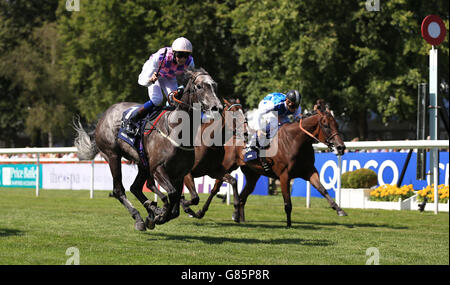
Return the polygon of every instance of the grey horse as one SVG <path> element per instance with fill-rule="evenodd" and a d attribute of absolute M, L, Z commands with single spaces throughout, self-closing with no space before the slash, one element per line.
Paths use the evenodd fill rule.
<path fill-rule="evenodd" d="M 97 123 L 94 134 L 88 135 L 79 122 L 74 126 L 77 133 L 74 143 L 78 150 L 78 159 L 83 160 L 92 160 L 99 151 L 108 163 L 113 179 L 113 195 L 129 212 L 135 221 L 135 229 L 143 231 L 147 228 L 152 229 L 158 224 L 162 224 L 178 216 L 184 176 L 189 173 L 193 166 L 195 157 L 193 144 L 193 140 L 201 124 L 193 124 L 195 111 L 200 111 L 205 114 L 212 112 L 221 112 L 223 107 L 216 94 L 215 83 L 209 74 L 203 69 L 187 70 L 185 77 L 187 84 L 182 98 L 177 101 L 175 110 L 164 113 L 155 125 L 155 131 L 143 137 L 143 144 L 148 163 L 147 167 L 140 159 L 138 152 L 127 143 L 117 137 L 121 122 L 123 112 L 131 107 L 139 105 L 138 103 L 126 102 L 117 103 L 109 107 Z M 122 156 L 138 165 L 138 174 L 130 188 L 131 191 L 147 210 L 148 216 L 144 222 L 139 212 L 127 198 L 122 182 L 121 162 Z M 163 209 L 159 208 L 147 199 L 141 189 L 145 185 L 160 197 L 164 204 Z M 177 139 L 180 134 L 175 131 L 180 129 L 189 135 L 190 141 L 180 143 Z M 168 192 L 166 197 L 155 185 L 155 180 Z M 190 120 L 182 120 L 178 118 L 187 118 Z"/>

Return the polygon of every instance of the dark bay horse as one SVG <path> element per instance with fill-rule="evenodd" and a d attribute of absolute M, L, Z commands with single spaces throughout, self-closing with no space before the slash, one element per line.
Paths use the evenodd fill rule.
<path fill-rule="evenodd" d="M 92 138 L 85 132 L 80 123 L 75 129 L 78 134 L 75 142 L 80 160 L 84 159 L 88 160 L 93 159 L 99 151 L 109 164 L 113 180 L 113 195 L 129 212 L 135 221 L 135 228 L 139 230 L 153 229 L 155 224 L 161 224 L 178 216 L 179 212 L 179 205 L 183 184 L 183 178 L 191 169 L 194 163 L 194 150 L 192 141 L 199 127 L 192 124 L 194 111 L 198 105 L 203 113 L 209 113 L 223 110 L 222 105 L 215 92 L 215 83 L 209 74 L 203 69 L 188 70 L 185 75 L 187 83 L 183 96 L 178 102 L 175 110 L 164 113 L 155 125 L 156 130 L 143 137 L 143 144 L 148 162 L 148 167 L 142 163 L 137 152 L 129 145 L 117 137 L 121 122 L 123 112 L 129 108 L 140 104 L 128 102 L 117 103 L 109 107 L 97 123 L 95 131 Z M 130 190 L 145 207 L 149 215 L 144 223 L 138 211 L 127 198 L 122 182 L 121 161 L 122 156 L 138 165 L 138 174 L 130 188 Z M 160 209 L 155 207 L 142 192 L 142 188 L 146 181 L 148 188 L 155 192 L 164 203 L 164 207 Z M 188 133 L 190 138 L 188 145 L 178 143 L 176 139 L 180 134 L 180 130 Z M 159 191 L 155 185 L 155 180 L 167 191 L 168 197 Z M 187 117 L 189 121 L 182 120 Z"/>
<path fill-rule="evenodd" d="M 305 116 L 298 122 L 287 123 L 282 125 L 273 139 L 267 153 L 271 152 L 275 155 L 266 158 L 267 162 L 270 166 L 270 172 L 265 171 L 258 159 L 247 162 L 243 162 L 244 150 L 236 137 L 231 140 L 236 140 L 228 145 L 225 149 L 227 159 L 223 163 L 225 169 L 230 172 L 240 166 L 243 173 L 246 179 L 246 183 L 240 195 L 240 213 L 234 212 L 233 219 L 237 219 L 239 216 L 241 222 L 245 222 L 245 206 L 248 196 L 252 193 L 257 182 L 260 176 L 263 175 L 280 180 L 281 188 L 284 201 L 284 207 L 287 219 L 287 226 L 291 227 L 291 214 L 292 208 L 290 188 L 290 181 L 294 178 L 299 177 L 311 183 L 326 199 L 332 208 L 336 211 L 339 216 L 345 216 L 347 215 L 335 202 L 329 195 L 326 190 L 320 182 L 318 172 L 314 165 L 315 159 L 314 150 L 312 144 L 319 141 L 336 150 L 338 154 L 343 154 L 345 149 L 344 143 L 338 132 L 338 124 L 332 115 L 321 101 L 314 108 L 315 110 L 310 114 Z M 216 180 L 216 186 L 220 187 L 222 181 Z M 207 210 L 207 205 L 203 208 Z"/>
<path fill-rule="evenodd" d="M 202 218 L 207 209 L 204 209 L 196 213 L 190 209 L 190 205 L 197 205 L 199 201 L 198 195 L 195 188 L 194 178 L 207 175 L 220 181 L 229 183 L 233 189 L 234 205 L 236 213 L 239 213 L 238 209 L 239 205 L 239 196 L 236 179 L 232 177 L 223 164 L 224 160 L 230 160 L 225 158 L 225 152 L 224 145 L 228 137 L 227 133 L 231 132 L 231 136 L 235 135 L 237 131 L 242 133 L 243 124 L 245 117 L 240 101 L 232 99 L 228 100 L 224 99 L 224 111 L 216 126 L 212 125 L 216 122 L 211 122 L 202 124 L 201 129 L 197 134 L 197 141 L 203 135 L 200 145 L 195 146 L 195 160 L 194 165 L 189 174 L 185 176 L 184 183 L 191 195 L 191 201 L 186 201 L 183 196 L 182 204 L 184 211 L 194 217 L 198 218 Z M 211 140 L 215 139 L 212 132 L 208 137 L 207 131 L 210 127 L 215 128 L 215 134 L 221 135 L 219 145 L 213 145 L 209 142 L 203 140 Z M 210 201 L 219 190 L 222 183 L 212 189 L 209 199 Z M 209 201 L 204 205 L 209 205 Z M 239 223 L 239 218 L 235 220 Z"/>

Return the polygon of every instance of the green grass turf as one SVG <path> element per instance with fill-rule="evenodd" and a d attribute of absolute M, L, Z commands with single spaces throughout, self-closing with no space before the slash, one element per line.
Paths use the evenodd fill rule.
<path fill-rule="evenodd" d="M 233 206 L 222 204 L 220 199 L 215 198 L 203 220 L 190 219 L 183 211 L 178 218 L 163 225 L 157 225 L 153 231 L 139 232 L 134 229 L 134 222 L 126 209 L 115 198 L 109 198 L 107 191 L 96 191 L 94 199 L 89 199 L 89 191 L 41 190 L 40 197 L 35 197 L 34 189 L 18 189 L 0 188 L 0 264 L 65 264 L 69 257 L 65 251 L 72 246 L 79 249 L 80 264 L 104 264 L 187 265 L 196 264 L 231 265 L 250 264 L 260 265 L 343 264 L 364 265 L 369 257 L 366 253 L 367 248 L 377 248 L 381 265 L 396 264 L 406 265 L 413 264 L 449 264 L 449 214 L 428 212 L 346 209 L 348 217 L 338 217 L 324 199 L 312 198 L 312 209 L 305 208 L 305 198 L 293 197 L 292 228 L 286 228 L 282 196 L 249 196 L 246 208 L 246 224 L 236 224 L 231 219 Z M 131 193 L 126 193 L 144 218 L 145 210 Z M 206 199 L 206 195 L 201 194 L 201 206 Z M 147 194 L 152 200 L 154 194 Z"/>

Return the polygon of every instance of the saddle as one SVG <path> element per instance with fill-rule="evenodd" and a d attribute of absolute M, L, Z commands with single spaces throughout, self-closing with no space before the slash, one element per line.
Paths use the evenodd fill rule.
<path fill-rule="evenodd" d="M 245 152 L 244 155 L 244 162 L 257 161 L 260 163 L 265 172 L 266 173 L 270 173 L 272 164 L 265 158 L 267 157 L 261 157 L 260 154 L 260 150 L 265 150 L 269 148 L 270 147 L 270 143 L 266 146 L 260 146 L 258 139 L 257 138 L 256 143 L 257 146 L 254 146 L 250 147 L 250 150 Z"/>
<path fill-rule="evenodd" d="M 174 107 L 162 106 L 156 106 L 146 117 L 142 119 L 137 122 L 138 131 L 136 135 L 131 135 L 127 133 L 122 125 L 122 123 L 117 136 L 117 138 L 122 140 L 129 144 L 134 149 L 138 152 L 141 162 L 146 166 L 148 166 L 147 160 L 145 152 L 143 145 L 143 139 L 144 135 L 148 135 L 155 129 L 155 125 L 166 111 L 172 110 L 176 109 Z M 136 106 L 128 109 L 123 112 L 122 118 L 122 122 L 128 119 L 129 115 L 136 110 L 140 106 Z"/>

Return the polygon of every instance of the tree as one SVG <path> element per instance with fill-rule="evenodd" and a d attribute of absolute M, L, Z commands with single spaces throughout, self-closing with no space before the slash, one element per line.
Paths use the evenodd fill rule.
<path fill-rule="evenodd" d="M 184 36 L 192 42 L 193 46 L 193 55 L 196 66 L 205 68 L 214 80 L 218 82 L 218 92 L 220 97 L 238 97 L 242 98 L 246 95 L 235 92 L 233 78 L 242 68 L 239 66 L 237 53 L 235 49 L 235 40 L 231 32 L 232 19 L 230 16 L 231 11 L 235 8 L 235 1 L 225 1 L 211 0 L 205 1 L 183 0 L 181 1 L 159 1 L 159 5 L 161 10 L 161 16 L 156 19 L 160 28 L 159 33 L 149 39 L 149 43 L 156 47 L 161 44 L 170 45 L 176 37 Z"/>
<path fill-rule="evenodd" d="M 0 1 L 0 34 L 0 136 L 8 145 L 14 146 L 19 134 L 24 130 L 27 117 L 29 113 L 29 104 L 30 100 L 26 98 L 27 94 L 26 87 L 20 81 L 12 71 L 16 68 L 15 64 L 8 56 L 15 55 L 24 50 L 27 41 L 29 45 L 33 40 L 31 38 L 35 29 L 43 25 L 46 21 L 50 22 L 56 20 L 55 11 L 58 5 L 58 0 L 29 1 L 23 0 L 15 0 L 3 1 Z M 17 58 L 21 61 L 21 56 Z"/>
<path fill-rule="evenodd" d="M 100 0 L 96 1 L 83 2 L 79 12 L 68 12 L 61 8 L 60 14 L 59 29 L 62 41 L 65 47 L 62 57 L 66 75 L 70 83 L 71 90 L 77 98 L 76 105 L 83 117 L 90 121 L 94 121 L 108 107 L 114 103 L 122 101 L 129 101 L 144 102 L 148 96 L 145 88 L 140 87 L 137 83 L 137 79 L 143 65 L 149 56 L 148 37 L 158 32 L 162 32 L 157 25 L 156 21 L 159 11 L 155 1 L 143 1 Z M 156 50 L 156 46 L 151 46 L 152 50 Z"/>
<path fill-rule="evenodd" d="M 197 67 L 203 67 L 218 81 L 221 95 L 231 96 L 234 88 L 232 78 L 237 66 L 230 29 L 231 21 L 227 16 L 229 11 L 233 6 L 233 2 L 211 1 L 146 1 L 142 0 L 134 1 L 103 0 L 101 1 L 83 2 L 79 12 L 68 13 L 62 10 L 59 25 L 65 48 L 63 59 L 72 90 L 76 94 L 78 107 L 82 115 L 92 122 L 110 105 L 120 101 L 128 101 L 145 102 L 148 97 L 146 89 L 137 84 L 137 79 L 143 65 L 150 55 L 162 47 L 169 46 L 177 37 L 186 36 L 194 45 L 193 55 Z"/>
<path fill-rule="evenodd" d="M 46 134 L 48 138 L 48 145 L 52 147 L 54 135 L 59 135 L 64 136 L 69 127 L 73 111 L 69 108 L 73 104 L 71 99 L 72 97 L 68 91 L 66 83 L 62 75 L 61 67 L 57 61 L 61 49 L 59 45 L 57 32 L 55 23 L 46 23 L 41 27 L 35 28 L 32 35 L 29 40 L 20 42 L 17 47 L 4 55 L 1 59 L 3 63 L 0 74 L 9 79 L 13 85 L 20 90 L 18 101 L 23 108 L 18 112 L 25 114 L 25 131 L 32 137 L 34 142 L 39 141 L 41 134 Z"/>
<path fill-rule="evenodd" d="M 425 81 L 428 77 L 426 60 L 428 51 L 426 45 L 420 36 L 420 23 L 427 13 L 439 13 L 448 25 L 448 1 L 432 1 L 428 2 L 397 0 L 381 3 L 381 12 L 370 12 L 366 10 L 365 1 L 287 1 L 238 1 L 236 7 L 232 12 L 233 24 L 233 34 L 236 38 L 240 64 L 244 66 L 244 70 L 235 77 L 236 92 L 246 94 L 246 102 L 253 107 L 269 92 L 278 91 L 285 92 L 290 89 L 297 88 L 303 96 L 303 106 L 310 106 L 318 98 L 323 98 L 330 103 L 341 119 L 346 119 L 352 124 L 354 135 L 364 139 L 368 137 L 367 118 L 370 111 L 378 114 L 385 123 L 394 118 L 400 120 L 415 120 L 416 89 L 418 83 Z M 448 38 L 441 46 L 443 62 L 448 62 Z M 448 63 L 441 70 L 444 78 L 448 78 Z"/>

